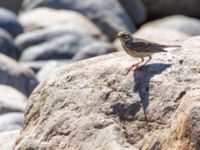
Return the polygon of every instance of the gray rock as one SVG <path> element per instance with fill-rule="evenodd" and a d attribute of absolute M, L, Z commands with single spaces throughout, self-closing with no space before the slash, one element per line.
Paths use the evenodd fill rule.
<path fill-rule="evenodd" d="M 22 50 L 26 49 L 26 48 L 40 44 L 46 41 L 48 41 L 54 38 L 74 33 L 74 32 L 79 33 L 90 35 L 96 37 L 103 37 L 103 36 L 95 34 L 95 35 L 89 33 L 85 30 L 89 30 L 89 27 L 88 29 L 84 29 L 81 24 L 75 24 L 72 23 L 68 24 L 58 25 L 51 27 L 50 27 L 43 29 L 30 32 L 25 33 L 18 36 L 15 41 L 16 45 Z M 93 30 L 92 27 L 91 30 Z"/>
<path fill-rule="evenodd" d="M 23 120 L 24 120 L 24 113 L 8 113 L 0 115 L 0 133 L 2 132 L 14 130 L 18 130 L 21 129 Z"/>
<path fill-rule="evenodd" d="M 199 59 L 200 61 L 200 50 L 199 52 L 200 44 L 200 36 L 195 36 L 197 37 L 192 37 L 187 40 L 184 41 L 182 45 L 182 46 L 184 50 L 185 51 L 178 51 L 176 52 L 177 58 L 177 59 L 182 65 L 191 66 L 191 69 L 196 73 L 200 73 L 200 71 L 198 67 L 199 65 L 200 67 Z M 189 74 L 184 78 L 186 78 L 190 77 L 190 79 L 192 75 L 189 75 Z M 196 80 L 198 80 L 198 77 L 196 77 Z"/>
<path fill-rule="evenodd" d="M 157 27 L 146 26 L 142 27 L 136 32 L 132 35 L 138 38 L 141 38 L 152 41 L 152 42 L 156 42 L 164 44 L 173 44 L 171 43 L 175 44 L 177 42 L 185 40 L 189 38 L 190 36 L 187 34 L 177 30 L 171 28 Z"/>
<path fill-rule="evenodd" d="M 47 31 L 52 32 L 59 31 L 57 30 L 72 31 L 83 32 L 99 38 L 106 38 L 98 27 L 87 18 L 83 15 L 75 11 L 69 10 L 62 10 L 64 9 L 59 10 L 48 8 L 38 8 L 25 12 L 24 12 L 19 15 L 19 20 L 25 29 L 25 30 L 29 32 L 35 30 L 47 28 L 48 29 L 41 33 L 45 34 Z M 49 17 L 50 15 L 52 19 L 45 19 Z M 35 34 L 38 34 L 37 30 Z M 52 28 L 48 28 L 49 27 L 54 27 Z M 30 35 L 30 34 L 26 33 L 29 34 L 26 36 Z M 57 29 L 60 28 L 62 29 Z"/>
<path fill-rule="evenodd" d="M 17 36 L 17 35 L 22 33 L 23 32 L 23 28 L 22 27 L 18 21 L 16 15 L 12 12 L 6 9 L 0 7 L 0 27 L 4 29 L 10 33 L 13 37 Z"/>
<path fill-rule="evenodd" d="M 0 149 L 3 150 L 13 150 L 16 140 L 20 132 L 19 130 L 13 130 L 11 131 L 1 132 L 0 135 Z"/>
<path fill-rule="evenodd" d="M 33 0 L 35 1 L 29 0 L 24 0 L 23 3 L 22 8 L 25 10 L 29 10 L 38 7 L 48 7 L 60 9 L 69 9 L 77 11 L 83 14 L 94 22 L 102 31 L 112 39 L 117 33 L 118 32 L 123 30 L 127 30 L 132 32 L 136 30 L 131 20 L 127 14 L 117 0 L 111 0 L 103 1 L 86 0 L 82 1 L 78 0 Z"/>
<path fill-rule="evenodd" d="M 155 54 L 150 63 L 143 67 L 138 68 L 127 74 L 128 68 L 134 63 L 141 60 L 129 57 L 125 52 L 114 53 L 104 56 L 86 60 L 71 64 L 64 67 L 50 76 L 36 88 L 30 97 L 25 116 L 24 125 L 15 148 L 16 150 L 33 149 L 57 149 L 61 150 L 70 149 L 85 149 L 90 150 L 99 149 L 107 150 L 160 149 L 180 150 L 180 149 L 199 149 L 200 117 L 200 75 L 199 70 L 200 60 L 200 37 L 193 37 L 181 42 L 182 48 L 177 49 L 173 49 L 167 53 Z M 178 57 L 182 53 L 181 59 L 184 58 L 181 62 Z"/>
<path fill-rule="evenodd" d="M 172 15 L 179 14 L 184 14 L 189 16 L 200 17 L 200 11 L 199 7 L 200 5 L 200 1 L 198 0 L 183 0 L 179 1 L 169 0 L 141 0 L 144 4 L 146 7 L 148 11 L 149 16 L 154 17 L 160 17 Z"/>
<path fill-rule="evenodd" d="M 4 85 L 0 85 L 0 114 L 11 112 L 23 112 L 25 109 L 27 98 L 26 96 L 17 90 L 9 86 Z"/>
<path fill-rule="evenodd" d="M 141 1 L 139 0 L 118 0 L 128 13 L 135 24 L 139 25 L 143 23 L 145 20 L 146 22 L 147 15 L 145 7 Z"/>
<path fill-rule="evenodd" d="M 104 43 L 100 42 L 91 42 L 91 43 L 84 47 L 77 53 L 75 55 L 73 58 L 74 61 L 76 61 L 89 58 L 92 57 L 93 57 L 105 54 L 112 52 L 114 52 L 114 48 L 109 44 Z"/>
<path fill-rule="evenodd" d="M 18 13 L 21 7 L 22 0 L 1 0 L 0 2 L 0 6 L 10 10 L 16 13 Z"/>
<path fill-rule="evenodd" d="M 18 63 L 12 59 L 2 54 L 0 54 L 0 84 L 10 85 L 11 86 L 17 89 L 23 93 L 27 96 L 29 96 L 35 87 L 37 86 L 38 82 L 35 77 L 33 73 L 30 69 L 23 67 Z"/>
<path fill-rule="evenodd" d="M 20 55 L 20 51 L 15 45 L 12 38 L 5 30 L 0 28 L 0 53 L 2 53 L 6 55 L 15 59 L 19 59 Z"/>
<path fill-rule="evenodd" d="M 171 16 L 156 20 L 143 25 L 142 27 L 147 27 L 164 28 L 168 28 L 176 30 L 180 32 L 182 32 L 191 36 L 193 36 L 200 35 L 200 27 L 199 29 L 200 24 L 200 20 L 193 18 L 185 16 L 179 15 L 174 15 L 176 16 Z"/>
<path fill-rule="evenodd" d="M 21 60 L 20 65 L 22 65 L 23 67 L 30 68 L 35 72 L 38 72 L 39 71 L 45 66 L 47 65 L 45 64 L 48 64 L 50 60 L 37 60 L 35 61 L 22 61 Z M 52 60 L 53 61 L 63 62 L 63 63 L 67 64 L 73 62 L 70 60 L 63 59 L 65 60 Z"/>
<path fill-rule="evenodd" d="M 20 60 L 25 61 L 41 60 L 60 59 L 66 59 L 70 60 L 74 58 L 79 53 L 81 53 L 81 57 L 80 55 L 76 57 L 77 59 L 90 57 L 93 56 L 97 56 L 100 54 L 104 54 L 109 53 L 114 51 L 114 49 L 112 45 L 108 43 L 101 41 L 99 41 L 85 34 L 76 33 L 74 32 L 75 33 L 70 33 L 66 35 L 56 38 L 53 39 L 41 44 L 25 49 L 21 56 Z M 99 46 L 98 48 L 98 52 L 96 51 L 96 54 L 92 52 L 89 55 L 88 51 L 95 51 L 95 49 L 91 49 L 95 46 L 90 46 L 93 45 Z"/>

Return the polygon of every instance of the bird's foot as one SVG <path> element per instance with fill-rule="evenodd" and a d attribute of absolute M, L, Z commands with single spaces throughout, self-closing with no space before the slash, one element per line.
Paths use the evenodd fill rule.
<path fill-rule="evenodd" d="M 141 62 L 134 64 L 129 67 L 128 72 L 127 74 L 134 70 L 138 68 Z"/>

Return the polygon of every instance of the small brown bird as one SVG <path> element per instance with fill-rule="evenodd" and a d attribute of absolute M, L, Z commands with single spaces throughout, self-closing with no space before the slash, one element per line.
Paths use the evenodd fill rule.
<path fill-rule="evenodd" d="M 168 51 L 164 50 L 165 48 L 174 47 L 181 47 L 177 45 L 165 45 L 159 44 L 142 39 L 137 38 L 133 37 L 130 33 L 126 32 L 119 32 L 117 36 L 117 37 L 120 41 L 124 49 L 130 56 L 135 57 L 141 58 L 141 61 L 137 63 L 132 65 L 129 69 L 129 71 L 135 67 L 137 68 L 143 61 L 144 63 L 144 57 L 149 57 L 149 59 L 141 66 L 143 66 L 149 62 L 152 58 L 151 55 L 155 53 L 162 52 L 166 52 Z"/>

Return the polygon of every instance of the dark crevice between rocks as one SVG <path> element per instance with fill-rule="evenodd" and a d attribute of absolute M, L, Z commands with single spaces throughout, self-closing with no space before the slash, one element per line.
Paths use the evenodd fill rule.
<path fill-rule="evenodd" d="M 142 133 L 136 132 L 132 132 L 132 133 L 127 131 L 127 129 L 124 133 L 124 135 L 126 139 L 126 140 L 129 144 L 134 145 L 139 141 L 144 138 L 144 134 Z"/>
<path fill-rule="evenodd" d="M 25 113 L 25 118 L 26 118 L 24 122 L 23 123 L 23 127 L 24 129 L 28 126 L 29 122 L 34 122 L 35 124 L 39 121 L 37 119 L 39 118 L 41 111 L 39 108 L 41 107 L 39 106 L 44 106 L 44 104 L 46 100 L 46 99 L 49 95 L 46 93 L 45 89 L 41 91 L 38 91 L 38 92 L 41 96 L 42 97 L 43 97 L 40 101 L 41 104 L 38 106 L 34 106 L 36 105 L 40 102 L 32 101 L 31 102 L 27 107 Z M 32 95 L 34 98 L 34 94 L 35 94 L 37 93 L 33 93 Z M 30 97 L 29 100 L 34 100 L 33 98 L 31 99 Z M 39 93 L 40 92 L 42 93 Z"/>
<path fill-rule="evenodd" d="M 31 114 L 31 117 L 25 119 L 25 121 L 24 121 L 22 126 L 24 130 L 26 128 L 30 121 L 31 123 L 33 120 L 33 122 L 37 121 L 38 116 L 39 118 L 40 111 L 36 111 L 38 112 L 33 112 L 35 113 Z"/>
<path fill-rule="evenodd" d="M 104 97 L 102 99 L 105 101 L 107 101 L 112 92 L 114 92 L 113 88 L 112 90 L 108 91 L 110 92 L 105 93 Z"/>
<path fill-rule="evenodd" d="M 200 133 L 197 133 L 196 138 L 196 148 L 197 150 L 200 149 Z"/>
<path fill-rule="evenodd" d="M 184 97 L 184 95 L 188 92 L 185 90 L 180 92 L 178 97 L 173 101 L 176 102 L 177 102 Z"/>
<path fill-rule="evenodd" d="M 182 65 L 184 61 L 182 58 L 180 61 L 179 59 L 179 64 Z"/>
<path fill-rule="evenodd" d="M 151 150 L 161 150 L 161 142 L 158 140 L 156 140 L 150 149 Z"/>
<path fill-rule="evenodd" d="M 1 107 L 0 110 L 0 115 L 13 112 L 23 112 L 23 111 L 16 108 L 15 108 Z"/>
<path fill-rule="evenodd" d="M 96 122 L 98 123 L 94 123 L 93 126 L 94 129 L 99 129 L 97 130 L 102 129 L 103 129 L 113 124 L 113 122 L 106 122 L 108 123 L 102 122 Z"/>
<path fill-rule="evenodd" d="M 42 140 L 46 141 L 50 141 L 54 136 L 68 136 L 71 132 L 70 131 L 66 132 L 67 133 L 57 131 L 55 128 L 52 128 L 52 129 L 48 131 L 49 132 L 45 134 L 49 136 L 47 136 Z"/>
<path fill-rule="evenodd" d="M 171 114 L 173 112 L 174 113 L 177 109 L 179 105 L 180 104 L 175 103 L 172 107 L 172 105 L 165 106 L 162 111 L 162 116 L 164 116 L 160 119 L 164 119 L 163 122 L 166 122 L 166 125 L 168 121 L 164 121 L 164 120 L 168 120 L 169 118 L 168 114 Z"/>

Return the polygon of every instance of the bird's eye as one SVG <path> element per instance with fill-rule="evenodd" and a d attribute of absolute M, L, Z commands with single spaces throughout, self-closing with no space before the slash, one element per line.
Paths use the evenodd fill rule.
<path fill-rule="evenodd" d="M 127 38 L 127 35 L 125 34 L 121 37 L 126 38 Z"/>
<path fill-rule="evenodd" d="M 120 36 L 124 38 L 126 35 L 124 34 Z"/>

